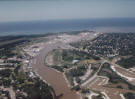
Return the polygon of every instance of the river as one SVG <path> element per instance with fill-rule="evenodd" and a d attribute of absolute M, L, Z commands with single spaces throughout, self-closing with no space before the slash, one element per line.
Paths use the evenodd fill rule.
<path fill-rule="evenodd" d="M 45 66 L 44 62 L 45 60 L 45 58 L 48 52 L 52 51 L 52 50 L 57 48 L 57 47 L 62 44 L 58 44 L 61 42 L 57 43 L 51 44 L 46 43 L 44 46 L 45 46 L 36 57 L 31 60 L 34 61 L 31 65 L 32 65 L 34 71 L 40 75 L 42 79 L 47 81 L 54 89 L 56 93 L 57 96 L 61 94 L 63 94 L 63 96 L 59 99 L 80 99 L 80 95 L 76 93 L 77 92 L 71 90 L 71 88 L 69 88 L 67 83 L 65 79 L 64 78 L 63 73 L 58 72 L 53 69 L 49 67 Z"/>

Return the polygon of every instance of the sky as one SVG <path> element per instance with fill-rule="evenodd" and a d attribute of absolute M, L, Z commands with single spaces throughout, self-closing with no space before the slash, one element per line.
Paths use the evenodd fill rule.
<path fill-rule="evenodd" d="M 99 18 L 135 18 L 135 0 L 0 0 L 0 22 L 24 21 L 43 20 L 51 20 L 70 19 L 80 19 Z"/>

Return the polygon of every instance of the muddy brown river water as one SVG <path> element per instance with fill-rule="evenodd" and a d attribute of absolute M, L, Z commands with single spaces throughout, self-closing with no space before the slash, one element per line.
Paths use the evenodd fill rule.
<path fill-rule="evenodd" d="M 51 44 L 45 44 L 45 48 L 44 48 L 40 51 L 39 55 L 38 55 L 34 58 L 32 60 L 31 66 L 33 67 L 33 71 L 34 71 L 40 75 L 42 79 L 47 81 L 54 89 L 56 93 L 57 96 L 61 94 L 63 94 L 63 96 L 59 99 L 80 99 L 80 94 L 79 96 L 76 92 L 72 91 L 71 92 L 71 88 L 69 88 L 67 83 L 65 79 L 64 78 L 63 74 L 54 70 L 55 69 L 51 69 L 50 67 L 45 66 L 44 62 L 45 60 L 45 58 L 48 52 L 52 51 L 52 50 L 57 48 L 62 45 L 58 43 L 60 42 L 57 43 Z"/>

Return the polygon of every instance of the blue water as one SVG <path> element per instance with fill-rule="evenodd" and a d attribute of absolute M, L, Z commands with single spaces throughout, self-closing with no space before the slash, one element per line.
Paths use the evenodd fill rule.
<path fill-rule="evenodd" d="M 135 32 L 135 18 L 117 18 L 113 19 L 85 19 L 63 20 L 44 21 L 37 21 L 19 22 L 12 22 L 0 23 L 0 36 L 7 35 L 22 35 L 39 34 L 49 33 L 64 32 L 72 31 L 85 30 L 93 30 L 99 32 Z"/>

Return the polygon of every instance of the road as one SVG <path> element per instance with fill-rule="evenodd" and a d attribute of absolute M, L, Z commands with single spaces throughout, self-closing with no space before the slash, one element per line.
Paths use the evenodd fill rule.
<path fill-rule="evenodd" d="M 93 82 L 98 76 L 99 75 L 97 75 L 100 70 L 101 69 L 103 65 L 106 61 L 105 61 L 103 62 L 102 62 L 99 68 L 96 73 L 85 82 L 80 85 L 83 86 L 84 86 L 88 84 L 89 82 L 89 84 Z"/>
<path fill-rule="evenodd" d="M 97 91 L 104 92 L 107 94 L 110 99 L 122 99 L 120 95 L 121 94 L 123 94 L 127 92 L 135 93 L 135 91 L 134 90 L 130 90 L 117 88 L 106 87 L 106 86 L 99 84 L 105 79 L 101 77 L 98 77 L 95 81 L 95 82 L 90 85 L 90 89 Z"/>
<path fill-rule="evenodd" d="M 120 73 L 120 77 L 122 74 L 122 78 L 123 77 L 130 83 L 134 85 L 135 85 L 135 73 L 129 71 L 121 66 L 120 66 L 114 62 L 108 60 L 104 58 L 100 58 L 103 60 L 104 60 L 110 64 L 111 64 L 112 67 L 113 65 L 115 69 L 114 73 L 115 72 L 119 75 Z M 130 81 L 130 79 L 131 79 L 131 80 Z"/>

